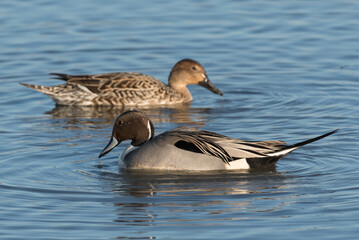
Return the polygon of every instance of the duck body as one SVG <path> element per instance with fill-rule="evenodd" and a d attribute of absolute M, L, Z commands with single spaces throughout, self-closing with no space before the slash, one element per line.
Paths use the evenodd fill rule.
<path fill-rule="evenodd" d="M 175 146 L 176 139 L 170 136 L 166 132 L 155 137 L 139 147 L 135 147 L 132 151 L 132 146 L 125 150 L 125 153 L 128 151 L 128 154 L 123 154 L 119 159 L 119 166 L 128 169 L 145 169 L 168 170 L 190 170 L 194 171 L 205 170 L 224 170 L 228 164 L 216 157 L 182 149 Z M 150 154 L 152 151 L 156 154 Z"/>
<path fill-rule="evenodd" d="M 192 101 L 192 96 L 186 86 L 190 84 L 194 84 L 202 86 L 219 95 L 223 95 L 221 91 L 214 86 L 209 80 L 204 68 L 197 62 L 191 59 L 183 59 L 177 63 L 172 69 L 169 78 L 169 84 L 167 85 L 153 77 L 142 73 L 128 72 L 109 73 L 94 75 L 72 75 L 52 73 L 58 79 L 65 81 L 67 83 L 56 86 L 44 86 L 21 83 L 25 86 L 41 92 L 47 95 L 51 98 L 59 105 L 90 106 L 134 106 L 157 105 L 167 105 L 185 103 Z"/>
<path fill-rule="evenodd" d="M 198 171 L 221 170 L 253 169 L 270 168 L 275 166 L 276 162 L 286 155 L 302 146 L 330 135 L 336 132 L 337 130 L 328 133 L 293 145 L 287 145 L 281 141 L 247 141 L 228 137 L 223 135 L 208 131 L 181 128 L 167 131 L 154 137 L 154 129 L 152 124 L 148 118 L 142 112 L 131 110 L 121 114 L 115 121 L 112 137 L 110 142 L 105 149 L 101 152 L 100 157 L 106 154 L 124 140 L 132 140 L 130 147 L 125 150 L 119 160 L 119 166 L 128 169 L 178 170 Z"/>

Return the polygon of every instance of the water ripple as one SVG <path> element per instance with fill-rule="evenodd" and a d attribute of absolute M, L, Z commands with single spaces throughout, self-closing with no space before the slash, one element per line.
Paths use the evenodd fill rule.
<path fill-rule="evenodd" d="M 94 1 L 79 0 L 76 4 L 67 0 L 55 2 L 37 0 L 29 2 L 0 1 L 1 42 L 0 134 L 2 139 L 1 150 L 0 189 L 2 239 L 171 239 L 239 239 L 302 239 L 314 236 L 318 239 L 353 239 L 357 234 L 358 196 L 358 119 L 358 46 L 357 2 L 352 0 L 338 1 L 226 1 L 186 2 L 174 1 L 157 4 L 152 2 L 110 1 L 105 4 Z M 48 76 L 50 72 L 81 74 L 126 71 L 144 72 L 166 82 L 171 68 L 180 58 L 194 58 L 203 64 L 211 81 L 223 91 L 224 97 L 217 96 L 198 86 L 189 86 L 194 98 L 193 103 L 182 107 L 147 108 L 142 110 L 153 120 L 157 133 L 181 126 L 197 127 L 248 140 L 282 140 L 292 144 L 340 128 L 338 133 L 297 150 L 279 161 L 276 168 L 270 171 L 215 172 L 211 173 L 129 172 L 118 170 L 117 157 L 124 149 L 125 145 L 117 147 L 112 156 L 99 160 L 97 156 L 107 142 L 114 118 L 125 109 L 113 108 L 80 108 L 56 106 L 48 97 L 19 85 L 23 82 L 45 85 L 61 84 Z"/>

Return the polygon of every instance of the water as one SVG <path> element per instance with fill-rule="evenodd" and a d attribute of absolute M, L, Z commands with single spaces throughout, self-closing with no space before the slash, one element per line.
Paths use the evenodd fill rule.
<path fill-rule="evenodd" d="M 359 26 L 358 21 L 359 3 L 353 0 L 341 1 L 169 1 L 45 1 L 4 1 L 0 1 L 0 79 L 0 153 L 0 239 L 291 239 L 355 239 L 359 232 L 359 163 L 358 159 L 359 85 Z M 282 140 L 293 143 L 339 128 L 339 133 L 299 149 L 280 161 L 275 171 L 237 172 L 220 172 L 204 174 L 189 174 L 165 172 L 150 172 L 140 173 L 119 171 L 116 162 L 125 145 L 119 147 L 101 160 L 96 157 L 107 143 L 113 120 L 122 109 L 56 107 L 48 97 L 19 85 L 19 82 L 52 85 L 61 83 L 48 77 L 49 72 L 80 74 L 122 71 L 136 71 L 146 73 L 165 81 L 173 64 L 183 58 L 193 58 L 203 64 L 212 82 L 225 93 L 223 98 L 195 85 L 190 87 L 194 100 L 192 105 L 179 108 L 151 108 L 143 110 L 154 120 L 156 131 L 160 132 L 180 126 L 199 127 L 234 137 L 252 140 Z"/>

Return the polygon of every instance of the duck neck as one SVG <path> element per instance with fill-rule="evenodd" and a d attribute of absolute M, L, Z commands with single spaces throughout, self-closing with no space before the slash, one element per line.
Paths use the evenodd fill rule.
<path fill-rule="evenodd" d="M 137 147 L 130 145 L 129 145 L 123 152 L 120 157 L 121 162 L 123 163 L 126 156 L 126 155 L 136 149 Z"/>
<path fill-rule="evenodd" d="M 188 101 L 192 101 L 192 96 L 185 83 L 184 83 L 180 81 L 176 81 L 176 79 L 170 79 L 169 82 L 169 86 L 176 91 L 183 95 L 187 102 Z"/>

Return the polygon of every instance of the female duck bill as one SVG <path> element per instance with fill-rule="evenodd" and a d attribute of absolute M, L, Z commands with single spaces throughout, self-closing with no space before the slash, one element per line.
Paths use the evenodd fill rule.
<path fill-rule="evenodd" d="M 223 94 L 218 88 L 213 85 L 213 84 L 205 74 L 204 77 L 203 81 L 199 82 L 198 85 L 203 87 L 211 91 L 212 92 L 221 96 L 223 96 Z"/>

